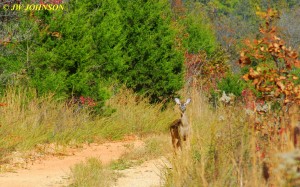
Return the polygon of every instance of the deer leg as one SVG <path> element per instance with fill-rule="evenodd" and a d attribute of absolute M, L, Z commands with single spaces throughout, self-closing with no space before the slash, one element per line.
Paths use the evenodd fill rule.
<path fill-rule="evenodd" d="M 299 143 L 300 133 L 300 127 L 299 126 L 295 126 L 297 127 L 294 127 L 293 132 L 293 143 L 295 148 L 299 147 Z"/>
<path fill-rule="evenodd" d="M 178 140 L 176 146 L 177 150 L 179 147 L 181 151 L 182 149 L 182 143 L 180 138 L 176 139 Z"/>
<path fill-rule="evenodd" d="M 179 132 L 179 126 L 180 126 L 182 122 L 181 123 L 181 119 L 177 119 L 179 120 L 175 120 L 170 127 L 170 131 L 172 140 L 172 144 L 176 155 L 176 151 L 180 146 L 180 148 L 182 147 L 181 144 L 181 140 Z"/>
<path fill-rule="evenodd" d="M 176 138 L 172 136 L 172 144 L 174 149 L 176 149 Z"/>
<path fill-rule="evenodd" d="M 170 130 L 172 141 L 173 148 L 176 150 L 176 143 L 177 145 L 176 140 L 176 132 L 177 128 L 173 126 L 172 127 L 171 125 Z"/>

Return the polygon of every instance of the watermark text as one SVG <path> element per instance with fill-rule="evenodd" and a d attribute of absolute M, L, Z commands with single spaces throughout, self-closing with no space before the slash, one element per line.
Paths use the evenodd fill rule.
<path fill-rule="evenodd" d="M 40 11 L 44 10 L 53 11 L 59 11 L 64 10 L 64 8 L 63 4 L 16 4 L 8 5 L 10 4 L 7 4 L 3 5 L 2 9 L 6 11 Z"/>

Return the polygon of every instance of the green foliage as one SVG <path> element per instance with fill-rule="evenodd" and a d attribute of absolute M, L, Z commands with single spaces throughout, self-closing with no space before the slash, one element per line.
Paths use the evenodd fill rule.
<path fill-rule="evenodd" d="M 120 71 L 123 66 L 122 53 L 121 49 L 122 43 L 122 35 L 121 10 L 116 1 L 97 1 L 92 3 L 87 1 L 71 1 L 69 12 L 54 12 L 51 16 L 47 11 L 37 16 L 43 19 L 44 24 L 39 31 L 39 42 L 42 44 L 36 48 L 35 52 L 32 56 L 32 61 L 30 72 L 32 76 L 32 85 L 38 89 L 39 93 L 44 94 L 55 89 L 56 95 L 65 96 L 72 94 L 77 96 L 82 95 L 91 97 L 99 101 L 103 101 L 109 98 L 108 86 Z M 57 76 L 57 81 L 52 80 Z M 51 86 L 51 81 L 55 84 Z"/>
<path fill-rule="evenodd" d="M 241 96 L 242 91 L 245 89 L 246 85 L 246 84 L 241 78 L 239 74 L 229 74 L 221 80 L 218 84 L 218 89 L 219 89 L 226 92 L 227 93 L 232 93 L 236 96 Z"/>
<path fill-rule="evenodd" d="M 183 77 L 183 54 L 175 49 L 175 41 L 176 33 L 171 26 L 171 12 L 168 1 L 164 0 L 148 1 L 137 1 L 99 0 L 91 2 L 84 0 L 82 1 L 70 1 L 67 5 L 68 9 L 64 11 L 37 11 L 24 16 L 18 21 L 19 27 L 13 33 L 20 33 L 22 40 L 16 38 L 14 42 L 4 48 L 12 55 L 1 55 L 0 70 L 3 89 L 8 83 L 10 78 L 15 74 L 24 70 L 29 85 L 35 88 L 40 96 L 44 95 L 50 92 L 59 98 L 84 95 L 102 103 L 110 97 L 109 86 L 124 84 L 138 92 L 151 97 L 151 101 L 157 101 L 171 97 L 182 87 Z"/>
<path fill-rule="evenodd" d="M 220 13 L 223 14 L 227 15 L 234 11 L 236 6 L 240 1 L 238 0 L 213 0 L 209 2 L 209 5 L 215 8 L 217 8 Z"/>
<path fill-rule="evenodd" d="M 190 53 L 197 53 L 200 51 L 204 51 L 210 56 L 215 52 L 218 46 L 217 40 L 211 24 L 209 19 L 205 14 L 204 8 L 199 4 L 195 3 L 191 5 L 193 8 L 187 13 L 186 18 L 182 20 L 183 24 L 185 27 L 188 35 L 183 41 L 183 43 L 185 47 L 188 51 Z"/>
<path fill-rule="evenodd" d="M 13 20 L 6 22 L 0 23 L 0 74 L 0 90 L 4 90 L 8 86 L 14 86 L 27 85 L 27 68 L 30 63 L 31 48 L 35 45 L 34 38 L 34 34 L 37 29 L 38 25 L 37 23 L 32 21 L 28 15 L 22 12 L 18 12 L 19 20 Z M 2 41 L 7 41 L 7 43 L 2 44 Z M 0 91 L 3 93 L 5 91 Z"/>
<path fill-rule="evenodd" d="M 171 28 L 171 13 L 168 1 L 154 0 L 140 0 L 134 1 L 130 0 L 128 1 L 120 1 L 121 6 L 124 11 L 123 19 L 124 25 L 124 34 L 126 34 L 126 40 L 123 51 L 126 62 L 126 68 L 122 74 L 120 74 L 120 80 L 135 91 L 150 96 L 152 101 L 157 101 L 174 96 L 175 92 L 181 88 L 183 84 L 183 54 L 175 49 L 175 41 L 176 33 Z"/>
<path fill-rule="evenodd" d="M 67 97 L 67 95 L 62 95 L 65 94 L 66 94 L 66 87 L 67 89 L 66 81 L 67 77 L 67 72 L 62 71 L 56 72 L 52 71 L 48 69 L 41 70 L 40 68 L 36 68 L 35 71 L 35 72 L 31 80 L 31 84 L 36 88 L 39 95 L 43 95 L 50 92 L 53 93 L 57 93 L 62 97 Z"/>
<path fill-rule="evenodd" d="M 295 85 L 299 85 L 300 83 L 300 68 L 298 68 L 294 67 L 291 71 L 290 74 L 295 76 L 299 78 L 295 80 L 293 80 L 293 81 Z"/>

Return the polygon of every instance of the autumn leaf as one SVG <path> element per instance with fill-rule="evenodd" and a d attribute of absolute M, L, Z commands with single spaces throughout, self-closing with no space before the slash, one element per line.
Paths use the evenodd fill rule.
<path fill-rule="evenodd" d="M 249 74 L 251 78 L 256 78 L 260 76 L 260 73 L 256 71 L 254 71 L 252 67 L 251 69 L 250 67 Z"/>
<path fill-rule="evenodd" d="M 284 90 L 285 88 L 284 84 L 280 81 L 277 81 L 276 84 L 281 90 Z"/>
<path fill-rule="evenodd" d="M 298 80 L 299 78 L 295 76 L 293 76 L 292 79 L 294 80 Z"/>
<path fill-rule="evenodd" d="M 291 58 L 296 59 L 298 58 L 298 54 L 296 52 L 292 51 L 289 53 L 288 52 L 288 56 Z"/>
<path fill-rule="evenodd" d="M 278 43 L 274 43 L 273 46 L 278 49 L 279 49 L 279 44 Z"/>
<path fill-rule="evenodd" d="M 295 67 L 300 68 L 300 61 L 298 60 L 296 60 L 294 64 Z"/>
<path fill-rule="evenodd" d="M 290 96 L 292 93 L 290 91 L 286 90 L 285 89 L 284 93 L 286 96 Z"/>
<path fill-rule="evenodd" d="M 258 80 L 257 78 L 253 80 L 252 84 L 254 85 L 258 84 L 259 80 L 259 78 Z"/>
<path fill-rule="evenodd" d="M 281 76 L 280 75 L 279 80 L 285 80 L 287 78 L 285 76 Z"/>
<path fill-rule="evenodd" d="M 284 101 L 285 104 L 290 103 L 292 101 L 290 99 L 286 98 Z"/>
<path fill-rule="evenodd" d="M 246 74 L 241 77 L 246 81 L 249 81 L 250 79 L 249 78 L 249 74 Z"/>

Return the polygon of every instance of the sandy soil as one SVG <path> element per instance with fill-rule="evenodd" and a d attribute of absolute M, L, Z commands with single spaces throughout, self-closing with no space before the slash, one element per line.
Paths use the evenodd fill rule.
<path fill-rule="evenodd" d="M 164 182 L 164 173 L 166 170 L 172 168 L 169 166 L 171 166 L 167 159 L 163 157 L 160 158 L 155 160 L 152 160 L 145 162 L 141 165 L 137 167 L 132 168 L 120 171 L 119 172 L 124 176 L 120 178 L 119 178 L 114 186 L 115 187 L 154 187 L 163 186 Z"/>
<path fill-rule="evenodd" d="M 86 146 L 80 150 L 73 150 L 70 156 L 64 156 L 60 157 L 54 156 L 48 157 L 42 160 L 33 162 L 27 169 L 18 169 L 14 172 L 0 174 L 0 187 L 49 187 L 63 186 L 68 184 L 68 180 L 70 172 L 70 168 L 76 164 L 86 160 L 87 158 L 94 157 L 99 158 L 103 164 L 106 164 L 121 157 L 128 149 L 128 144 L 134 144 L 135 147 L 142 146 L 144 142 L 135 140 L 137 141 L 134 141 L 117 142 L 101 144 L 102 145 L 93 144 Z"/>

